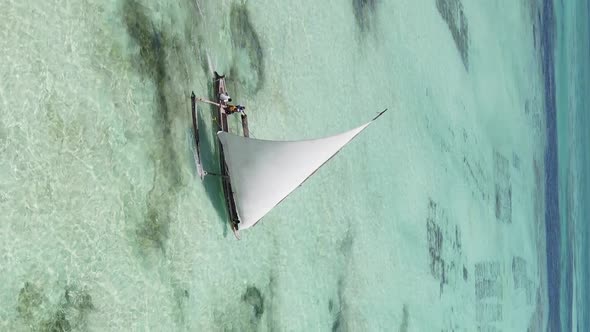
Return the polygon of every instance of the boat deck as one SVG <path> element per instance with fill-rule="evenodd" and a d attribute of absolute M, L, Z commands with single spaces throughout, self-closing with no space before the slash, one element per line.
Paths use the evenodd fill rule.
<path fill-rule="evenodd" d="M 223 151 L 223 147 L 219 143 L 222 185 L 227 208 L 232 229 L 235 235 L 239 238 L 237 232 L 239 220 L 237 213 L 235 202 L 233 196 L 233 192 L 230 181 L 227 166 L 225 162 L 225 157 Z M 219 105 L 218 108 L 218 129 L 221 131 L 229 132 L 227 117 L 228 116 L 224 106 L 227 104 L 219 98 L 222 93 L 227 93 L 224 76 L 219 76 L 216 72 L 215 84 L 216 99 Z"/>

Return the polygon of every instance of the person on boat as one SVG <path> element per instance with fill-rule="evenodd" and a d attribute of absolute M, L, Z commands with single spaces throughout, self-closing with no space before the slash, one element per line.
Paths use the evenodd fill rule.
<path fill-rule="evenodd" d="M 228 104 L 226 107 L 226 111 L 228 115 L 230 115 L 238 112 L 244 114 L 245 110 L 245 106 L 240 105 L 236 105 Z"/>
<path fill-rule="evenodd" d="M 222 92 L 219 97 L 219 98 L 221 102 L 226 103 L 231 102 L 232 100 L 228 94 Z"/>

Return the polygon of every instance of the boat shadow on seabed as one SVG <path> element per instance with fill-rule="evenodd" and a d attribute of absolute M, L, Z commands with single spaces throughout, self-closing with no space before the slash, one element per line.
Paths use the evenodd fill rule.
<path fill-rule="evenodd" d="M 220 177 L 214 176 L 205 176 L 202 181 L 205 191 L 219 218 L 219 223 L 223 228 L 223 237 L 228 236 L 229 224 L 225 221 L 229 218 L 224 203 L 223 189 Z M 211 135 L 204 134 L 203 130 L 199 130 L 199 135 L 200 159 L 203 169 L 215 171 L 216 173 L 220 173 L 218 161 L 220 152 Z M 214 114 L 213 106 L 205 105 L 206 106 L 197 107 L 196 111 L 201 114 L 197 118 L 197 128 L 207 128 L 203 118 L 203 112 L 212 112 L 208 114 Z M 187 129 L 187 138 L 190 142 L 190 148 L 191 160 L 195 153 L 196 143 L 194 139 L 195 135 L 195 131 L 192 127 Z M 200 175 L 196 163 L 189 163 L 192 165 L 191 170 L 197 179 Z M 211 127 L 216 127 L 217 123 L 213 123 Z M 214 130 L 206 132 L 216 132 Z"/>

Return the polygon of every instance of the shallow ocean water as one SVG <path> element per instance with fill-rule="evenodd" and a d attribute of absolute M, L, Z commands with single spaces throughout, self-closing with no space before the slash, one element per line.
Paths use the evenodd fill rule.
<path fill-rule="evenodd" d="M 589 227 L 585 221 L 589 217 L 588 203 L 588 150 L 585 146 L 588 134 L 588 97 L 585 89 L 590 79 L 590 63 L 588 62 L 590 51 L 589 41 L 590 29 L 588 18 L 590 14 L 588 3 L 581 1 L 562 3 L 556 7 L 557 24 L 555 61 L 557 118 L 559 153 L 559 187 L 561 238 L 565 244 L 560 251 L 560 279 L 559 288 L 561 301 L 558 309 L 561 316 L 561 329 L 583 331 L 589 326 L 588 307 L 588 290 L 587 283 L 590 268 L 587 257 Z"/>
<path fill-rule="evenodd" d="M 12 2 L 1 12 L 0 65 L 0 206 L 2 210 L 0 272 L 6 281 L 0 284 L 0 330 L 49 330 L 53 327 L 76 330 L 400 330 L 519 330 L 544 326 L 546 313 L 543 187 L 544 113 L 537 2 L 383 1 L 310 1 L 288 4 L 271 1 L 189 1 L 177 4 L 128 1 L 106 4 L 99 2 Z M 247 106 L 252 136 L 267 139 L 315 138 L 344 131 L 368 120 L 386 107 L 389 111 L 347 147 L 237 242 L 227 226 L 219 181 L 208 177 L 202 184 L 195 171 L 191 149 L 190 91 L 210 98 L 212 70 L 228 74 L 228 87 L 234 99 Z M 205 166 L 215 170 L 214 116 L 208 107 L 199 105 L 203 117 Z"/>

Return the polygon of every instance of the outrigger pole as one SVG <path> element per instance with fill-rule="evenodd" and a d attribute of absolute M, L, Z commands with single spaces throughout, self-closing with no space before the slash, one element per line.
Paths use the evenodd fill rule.
<path fill-rule="evenodd" d="M 246 114 L 242 112 L 241 115 L 241 121 L 243 130 L 243 134 L 245 137 L 249 137 L 249 131 L 247 115 Z M 195 100 L 213 105 L 222 108 L 228 107 L 225 105 L 205 99 L 196 96 Z"/>
<path fill-rule="evenodd" d="M 225 107 L 225 105 L 222 105 L 222 104 L 211 101 L 198 97 L 197 96 L 196 100 L 213 105 L 217 106 L 218 107 Z"/>

